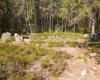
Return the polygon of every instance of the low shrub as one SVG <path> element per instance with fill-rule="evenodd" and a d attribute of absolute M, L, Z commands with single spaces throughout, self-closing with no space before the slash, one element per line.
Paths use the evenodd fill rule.
<path fill-rule="evenodd" d="M 47 68 L 49 71 L 51 75 L 56 76 L 60 75 L 63 70 L 64 70 L 67 63 L 61 55 L 60 52 L 57 52 L 51 51 L 47 56 L 43 57 L 41 61 L 41 65 L 43 68 Z"/>
<path fill-rule="evenodd" d="M 37 52 L 34 46 L 34 48 L 31 48 L 35 50 L 30 51 L 30 49 L 29 45 L 19 45 L 21 46 L 12 45 L 8 43 L 1 43 L 0 46 L 0 79 L 3 80 L 7 79 L 14 80 L 23 80 L 23 79 L 26 74 L 25 70 L 31 65 L 33 65 L 35 61 L 38 57 Z M 12 76 L 13 74 L 13 78 Z"/>
<path fill-rule="evenodd" d="M 48 68 L 50 65 L 50 61 L 48 56 L 46 56 L 42 58 L 41 63 L 42 68 Z"/>
<path fill-rule="evenodd" d="M 70 59 L 74 56 L 68 53 L 65 53 L 64 56 L 65 59 Z"/>

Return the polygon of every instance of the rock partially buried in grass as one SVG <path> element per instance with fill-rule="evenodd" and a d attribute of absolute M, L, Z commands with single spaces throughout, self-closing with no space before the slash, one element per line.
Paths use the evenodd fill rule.
<path fill-rule="evenodd" d="M 91 58 L 93 58 L 98 54 L 96 53 L 90 53 L 87 55 Z"/>
<path fill-rule="evenodd" d="M 82 70 L 80 74 L 82 76 L 80 77 L 84 77 L 87 73 L 87 70 Z"/>
<path fill-rule="evenodd" d="M 5 32 L 7 33 L 3 33 L 1 36 L 1 39 L 4 40 L 10 39 L 12 36 L 13 35 L 9 32 Z"/>
<path fill-rule="evenodd" d="M 19 42 L 23 41 L 23 39 L 19 34 L 15 33 L 14 36 L 15 37 L 15 41 L 19 43 Z"/>

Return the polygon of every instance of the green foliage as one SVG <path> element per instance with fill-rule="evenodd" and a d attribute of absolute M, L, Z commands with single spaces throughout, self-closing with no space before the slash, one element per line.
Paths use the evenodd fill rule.
<path fill-rule="evenodd" d="M 17 32 L 18 33 L 31 32 L 29 31 L 36 32 L 58 32 L 69 31 L 73 31 L 78 32 L 76 31 L 81 31 L 81 28 L 84 28 L 84 32 L 87 27 L 88 31 L 89 33 L 90 31 L 90 27 L 92 26 L 91 22 L 93 11 L 93 9 L 97 10 L 95 12 L 99 14 L 100 4 L 99 6 L 100 2 L 99 0 L 90 1 L 86 0 L 87 1 L 81 0 L 46 0 L 48 1 L 40 0 L 18 0 L 20 1 L 12 0 L 8 0 L 10 1 L 5 0 L 4 1 L 0 1 L 0 24 L 0 34 L 1 34 L 8 31 L 13 33 Z M 96 18 L 100 18 L 100 16 L 95 16 Z M 96 21 L 98 22 L 99 20 L 97 19 Z M 83 27 L 84 26 L 86 27 Z"/>
<path fill-rule="evenodd" d="M 34 64 L 35 61 L 38 57 L 37 52 L 34 46 L 33 48 L 31 49 L 35 51 L 30 52 L 28 47 L 29 47 L 28 45 L 24 45 L 18 46 L 12 45 L 5 43 L 1 43 L 0 46 L 0 78 L 2 79 L 6 78 L 12 80 L 12 79 L 17 80 L 22 80 L 22 77 L 23 79 L 25 75 L 26 76 L 24 71 L 26 71 L 24 70 L 28 68 L 26 67 L 28 67 L 33 64 Z"/>
<path fill-rule="evenodd" d="M 51 47 L 60 47 L 64 46 L 64 43 L 62 42 L 58 42 L 48 41 L 48 46 Z"/>
<path fill-rule="evenodd" d="M 69 59 L 73 58 L 73 55 L 69 54 L 70 53 L 65 53 L 64 56 L 65 59 Z"/>
<path fill-rule="evenodd" d="M 86 61 L 88 60 L 88 58 L 85 54 L 84 56 L 78 57 L 78 58 L 83 60 Z"/>
<path fill-rule="evenodd" d="M 50 61 L 49 63 L 50 60 L 48 56 L 44 56 L 44 58 L 42 58 L 41 62 L 41 66 L 44 68 L 48 68 L 50 65 Z"/>
<path fill-rule="evenodd" d="M 51 74 L 54 74 L 54 72 L 56 69 L 58 67 L 59 69 L 58 68 L 56 73 L 55 71 L 55 75 L 57 75 L 61 73 L 64 68 L 66 64 L 65 60 L 64 62 L 60 62 L 64 60 L 61 56 L 62 55 L 58 52 L 50 51 L 47 47 L 47 50 L 45 47 L 45 49 L 41 47 L 37 46 L 39 47 L 31 46 L 31 50 L 29 46 L 30 45 L 25 45 L 23 44 L 19 46 L 20 45 L 13 45 L 6 42 L 7 43 L 0 43 L 0 78 L 3 79 L 8 78 L 6 79 L 14 80 L 12 79 L 16 80 L 20 80 L 25 79 L 25 80 L 32 79 L 34 80 L 40 78 L 38 77 L 42 78 L 42 75 L 38 76 L 34 74 L 29 73 L 28 75 L 25 71 L 26 70 L 30 67 L 30 66 L 34 64 L 34 62 L 38 59 L 39 61 L 39 58 L 41 62 L 41 66 L 44 68 L 49 68 Z M 56 64 L 59 65 L 57 66 L 56 67 Z M 53 64 L 52 62 L 53 60 Z M 26 77 L 28 78 L 25 78 Z"/>

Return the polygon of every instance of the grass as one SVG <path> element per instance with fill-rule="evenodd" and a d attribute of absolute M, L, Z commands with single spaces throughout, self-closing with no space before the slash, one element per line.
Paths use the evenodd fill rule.
<path fill-rule="evenodd" d="M 43 68 L 47 68 L 52 76 L 57 76 L 61 74 L 65 68 L 65 67 L 67 63 L 63 57 L 61 56 L 60 52 L 57 52 L 51 51 L 48 55 L 44 56 L 41 60 L 41 65 Z"/>
<path fill-rule="evenodd" d="M 90 52 L 100 54 L 100 42 L 88 42 L 89 47 L 87 48 Z"/>
<path fill-rule="evenodd" d="M 15 79 L 13 80 L 18 80 L 16 79 L 20 80 L 24 78 L 26 76 L 31 76 L 32 78 L 35 77 L 30 74 L 31 75 L 29 75 L 24 72 L 24 70 L 29 68 L 29 66 L 33 65 L 36 60 L 39 59 L 40 59 L 41 63 L 41 67 L 44 68 L 48 68 L 51 75 L 56 76 L 60 75 L 61 73 L 64 69 L 67 63 L 68 62 L 65 62 L 63 57 L 61 56 L 60 52 L 56 52 L 48 50 L 49 49 L 44 49 L 40 47 L 36 47 L 32 46 L 32 51 L 29 51 L 29 49 L 28 45 L 24 45 L 18 46 L 7 44 L 2 43 L 1 45 L 0 43 L 0 68 L 1 66 L 0 71 L 0 78 L 3 79 L 5 78 L 3 77 L 7 77 L 9 79 L 13 77 Z M 5 73 L 2 72 L 4 71 Z M 9 72 L 10 70 L 10 74 Z"/>
<path fill-rule="evenodd" d="M 14 80 L 18 80 L 16 79 L 20 80 L 24 78 L 26 76 L 32 76 L 27 74 L 24 71 L 30 67 L 30 66 L 34 64 L 34 63 L 37 59 L 41 61 L 41 67 L 44 68 L 48 68 L 51 74 L 55 76 L 59 75 L 64 69 L 65 65 L 66 67 L 66 62 L 65 62 L 63 57 L 61 56 L 60 52 L 58 52 L 52 51 L 47 48 L 40 47 L 38 46 L 39 47 L 35 46 L 31 46 L 31 48 L 30 50 L 30 45 L 18 45 L 20 46 L 16 45 L 14 45 L 7 43 L 9 44 L 5 43 L 1 43 L 0 46 L 0 78 L 3 79 L 5 78 L 3 77 L 7 77 L 9 80 L 12 76 L 14 79 Z M 64 62 L 61 62 L 62 61 Z M 3 73 L 4 72 L 6 73 Z"/>
<path fill-rule="evenodd" d="M 88 61 L 88 58 L 85 54 L 84 56 L 78 57 L 80 59 L 86 61 Z"/>
<path fill-rule="evenodd" d="M 61 35 L 66 36 L 73 36 L 71 35 L 76 36 L 81 36 L 81 38 L 83 34 L 82 33 L 70 32 L 50 32 L 52 33 L 48 32 L 50 33 L 46 32 L 44 33 L 35 33 L 34 35 L 34 33 L 31 35 L 36 36 L 41 36 L 39 35 L 47 37 L 51 35 L 52 37 L 52 35 L 55 36 L 53 35 L 63 36 Z"/>
<path fill-rule="evenodd" d="M 62 47 L 66 44 L 69 44 L 71 46 L 76 47 L 78 44 L 77 40 L 80 39 L 80 40 L 85 38 L 84 37 L 83 34 L 79 33 L 63 32 L 57 32 L 55 33 L 40 33 L 32 34 L 31 41 L 32 39 L 31 44 L 12 45 L 11 42 L 14 40 L 12 39 L 7 41 L 3 43 L 0 40 L 0 79 L 5 79 L 5 78 L 9 79 L 13 78 L 15 80 L 31 80 L 31 79 L 35 80 L 39 78 L 39 79 L 43 77 L 42 75 L 37 76 L 38 74 L 31 73 L 27 74 L 25 71 L 25 70 L 30 68 L 30 66 L 34 65 L 35 61 L 40 60 L 40 64 L 42 68 L 43 69 L 47 69 L 50 73 L 50 75 L 57 76 L 58 76 L 62 73 L 65 68 L 66 64 L 67 66 L 67 62 L 66 60 L 73 58 L 73 56 L 67 53 L 62 54 L 62 53 L 58 51 L 59 52 L 53 51 L 52 52 L 51 47 Z M 82 59 L 86 60 L 86 57 L 80 57 L 80 59 Z M 42 46 L 42 44 L 47 44 L 47 46 L 45 47 Z M 92 47 L 92 51 L 96 51 L 94 47 L 94 50 Z M 28 78 L 25 78 L 26 77 Z"/>
<path fill-rule="evenodd" d="M 31 42 L 32 44 L 37 45 L 37 44 L 41 46 L 43 44 L 47 44 L 48 47 L 61 47 L 65 45 L 63 44 L 70 44 L 71 46 L 75 46 L 75 48 L 78 44 L 79 39 L 81 41 L 83 41 L 84 37 L 85 36 L 81 33 L 66 32 L 58 32 L 60 33 L 56 32 L 51 32 L 53 33 L 37 33 L 31 34 L 32 38 L 31 39 L 32 41 Z"/>
<path fill-rule="evenodd" d="M 73 55 L 69 54 L 70 53 L 65 53 L 63 57 L 66 59 L 70 59 L 73 58 Z"/>
<path fill-rule="evenodd" d="M 24 72 L 25 74 L 24 70 L 28 68 L 29 68 L 30 65 L 33 65 L 36 60 L 37 59 L 41 56 L 40 53 L 39 54 L 36 47 L 32 47 L 32 51 L 30 51 L 30 49 L 28 45 L 22 45 L 20 46 L 12 45 L 5 43 L 1 43 L 0 46 L 0 79 L 3 79 L 7 77 L 8 79 L 11 78 L 12 74 L 14 76 L 14 80 L 16 80 L 16 78 L 21 77 L 19 78 L 22 78 L 17 80 L 22 80 L 22 79 L 25 75 Z"/>

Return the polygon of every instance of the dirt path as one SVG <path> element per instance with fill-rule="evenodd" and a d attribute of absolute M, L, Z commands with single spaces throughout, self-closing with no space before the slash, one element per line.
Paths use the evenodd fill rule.
<path fill-rule="evenodd" d="M 100 65 L 96 64 L 96 63 L 95 59 L 90 59 L 88 56 L 86 61 L 85 62 L 84 54 L 88 51 L 85 49 L 76 48 L 70 47 L 61 47 L 57 48 L 59 47 L 55 47 L 53 48 L 52 49 L 52 50 L 59 51 L 64 51 L 75 56 L 73 57 L 75 58 L 68 60 L 67 59 L 68 65 L 65 70 L 61 75 L 61 76 L 58 77 L 57 80 L 100 80 Z M 80 57 L 83 57 L 83 59 L 78 58 Z"/>
<path fill-rule="evenodd" d="M 65 71 L 62 73 L 60 77 L 59 76 L 57 80 L 100 80 L 100 65 L 95 64 L 95 60 L 93 60 L 89 59 L 88 61 L 84 62 L 83 60 L 79 59 L 74 59 L 76 60 L 72 59 L 74 60 L 69 60 L 68 63 L 68 67 L 66 67 Z"/>

